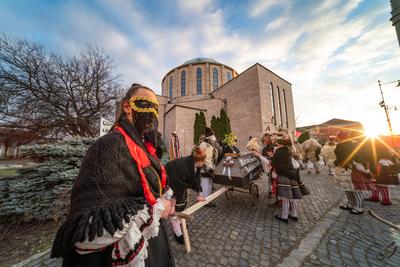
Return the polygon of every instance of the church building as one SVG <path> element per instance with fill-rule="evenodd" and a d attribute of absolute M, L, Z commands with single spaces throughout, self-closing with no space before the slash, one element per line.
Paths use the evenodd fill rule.
<path fill-rule="evenodd" d="M 294 136 L 296 127 L 291 83 L 279 76 L 262 65 L 257 63 L 247 69 L 240 74 L 231 67 L 210 58 L 195 58 L 185 62 L 169 71 L 162 80 L 162 95 L 157 96 L 160 104 L 159 111 L 159 130 L 164 136 L 168 148 L 171 134 L 175 130 L 180 140 L 182 155 L 188 155 L 192 148 L 193 142 L 195 114 L 203 110 L 209 127 L 213 115 L 219 116 L 221 108 L 224 108 L 230 120 L 232 131 L 238 138 L 238 147 L 243 150 L 248 141 L 249 136 L 259 137 L 268 129 L 273 130 L 279 128 L 286 129 L 290 135 Z"/>

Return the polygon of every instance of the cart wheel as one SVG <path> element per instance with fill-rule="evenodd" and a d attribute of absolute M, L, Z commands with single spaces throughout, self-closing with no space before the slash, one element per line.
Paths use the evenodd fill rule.
<path fill-rule="evenodd" d="M 226 198 L 229 199 L 231 195 L 232 195 L 234 190 L 232 186 L 231 188 L 229 188 L 226 192 L 225 190 L 225 194 L 224 192 Z"/>

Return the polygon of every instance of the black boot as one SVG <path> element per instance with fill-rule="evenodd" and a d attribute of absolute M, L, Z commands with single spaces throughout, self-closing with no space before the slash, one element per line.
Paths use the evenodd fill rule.
<path fill-rule="evenodd" d="M 174 233 L 175 241 L 180 244 L 184 244 L 184 240 L 183 235 L 178 236 L 175 234 Z"/>

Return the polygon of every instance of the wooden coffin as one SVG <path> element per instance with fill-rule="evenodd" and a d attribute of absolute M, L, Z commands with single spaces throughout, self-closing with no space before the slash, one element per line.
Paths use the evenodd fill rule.
<path fill-rule="evenodd" d="M 243 188 L 244 189 L 249 189 L 250 183 L 254 180 L 258 179 L 262 171 L 262 164 L 259 158 L 250 153 L 243 152 L 236 157 L 232 158 L 234 164 L 230 168 L 231 177 L 228 176 L 228 172 L 227 167 L 224 173 L 224 162 L 226 159 L 226 157 L 218 164 L 214 172 L 215 176 L 214 183 L 224 185 Z"/>

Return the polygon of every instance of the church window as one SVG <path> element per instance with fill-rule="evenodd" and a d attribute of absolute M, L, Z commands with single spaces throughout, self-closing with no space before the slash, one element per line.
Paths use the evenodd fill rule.
<path fill-rule="evenodd" d="M 284 108 L 285 120 L 286 124 L 286 128 L 289 128 L 288 121 L 287 107 L 286 96 L 286 92 L 283 88 L 282 90 L 283 94 Z"/>
<path fill-rule="evenodd" d="M 202 94 L 202 72 L 201 68 L 197 68 L 196 73 L 197 90 L 197 94 L 200 95 Z"/>
<path fill-rule="evenodd" d="M 186 73 L 184 69 L 181 73 L 181 96 L 185 96 L 186 94 Z"/>
<path fill-rule="evenodd" d="M 272 121 L 275 126 L 277 122 L 275 107 L 275 100 L 273 84 L 271 82 L 270 85 L 270 92 L 271 102 L 272 116 L 273 114 Z"/>
<path fill-rule="evenodd" d="M 215 91 L 218 87 L 218 72 L 217 68 L 214 68 L 213 71 L 213 88 Z"/>
<path fill-rule="evenodd" d="M 229 81 L 233 78 L 232 77 L 230 72 L 227 72 L 227 81 Z"/>
<path fill-rule="evenodd" d="M 173 76 L 170 77 L 169 86 L 169 97 L 172 98 L 173 96 Z"/>
<path fill-rule="evenodd" d="M 279 125 L 282 126 L 283 126 L 283 121 L 282 110 L 281 99 L 281 95 L 279 86 L 277 86 L 278 102 L 279 118 L 280 116 L 279 121 Z"/>

